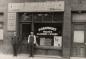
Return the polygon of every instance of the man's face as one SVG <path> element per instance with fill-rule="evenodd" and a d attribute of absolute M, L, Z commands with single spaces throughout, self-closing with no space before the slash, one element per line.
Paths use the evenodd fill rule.
<path fill-rule="evenodd" d="M 31 35 L 34 35 L 33 31 L 32 33 L 31 31 Z"/>

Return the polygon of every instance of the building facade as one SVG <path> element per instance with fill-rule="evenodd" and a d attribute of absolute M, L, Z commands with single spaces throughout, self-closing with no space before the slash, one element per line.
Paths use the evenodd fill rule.
<path fill-rule="evenodd" d="M 86 6 L 86 1 L 84 0 L 42 0 L 44 1 L 36 0 L 4 0 L 0 0 L 0 35 L 1 33 L 0 40 L 0 52 L 3 53 L 12 53 L 13 51 L 12 44 L 12 40 L 13 34 L 15 31 L 18 38 L 18 43 L 22 43 L 19 45 L 20 49 L 17 53 L 26 53 L 27 51 L 27 37 L 31 31 L 35 31 L 34 32 L 37 37 L 37 44 L 38 42 L 39 46 L 37 46 L 35 54 L 48 55 L 52 55 L 65 57 L 69 58 L 70 57 L 86 57 L 86 44 L 85 40 L 86 41 L 85 37 L 86 33 Z"/>

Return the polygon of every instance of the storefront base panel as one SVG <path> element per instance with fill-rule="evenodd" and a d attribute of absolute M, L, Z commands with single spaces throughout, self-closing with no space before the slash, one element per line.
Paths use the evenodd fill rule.
<path fill-rule="evenodd" d="M 48 55 L 57 56 L 61 56 L 62 55 L 62 51 L 61 50 L 51 49 L 40 49 L 36 47 L 34 50 L 34 55 Z M 22 45 L 18 50 L 18 52 L 16 53 L 21 54 L 29 54 L 29 50 L 28 50 L 26 45 Z"/>
<path fill-rule="evenodd" d="M 40 55 L 38 54 L 43 55 L 52 55 L 57 56 L 61 56 L 61 51 L 55 50 L 47 50 L 37 49 L 35 54 Z"/>

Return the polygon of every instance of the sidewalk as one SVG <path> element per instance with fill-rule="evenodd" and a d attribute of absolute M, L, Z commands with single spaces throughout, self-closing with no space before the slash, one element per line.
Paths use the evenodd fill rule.
<path fill-rule="evenodd" d="M 70 57 L 70 59 L 86 59 L 85 57 Z"/>
<path fill-rule="evenodd" d="M 52 56 L 48 55 L 50 56 L 42 55 L 36 55 L 33 57 L 29 57 L 29 55 L 27 54 L 18 54 L 18 56 L 14 56 L 11 54 L 0 54 L 0 59 L 64 59 L 62 57 L 56 56 Z"/>

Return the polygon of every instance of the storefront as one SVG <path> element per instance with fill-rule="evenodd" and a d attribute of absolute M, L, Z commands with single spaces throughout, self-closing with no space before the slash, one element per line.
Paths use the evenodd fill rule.
<path fill-rule="evenodd" d="M 72 14 L 68 12 L 71 10 L 68 10 L 64 12 L 64 1 L 54 1 L 52 2 L 49 1 L 45 2 L 40 2 L 42 3 L 37 2 L 25 3 L 27 2 L 23 3 L 9 3 L 8 6 L 8 29 L 9 33 L 17 32 L 15 33 L 17 33 L 17 37 L 21 40 L 22 40 L 25 45 L 27 43 L 27 36 L 31 33 L 29 32 L 34 31 L 35 34 L 37 38 L 37 42 L 39 45 L 37 48 L 37 49 L 35 54 L 46 55 L 52 55 L 68 57 L 70 56 L 71 42 L 71 23 L 70 14 Z M 20 45 L 24 47 L 22 48 L 26 48 L 26 46 L 24 45 Z M 23 49 L 21 52 L 24 51 Z"/>
<path fill-rule="evenodd" d="M 1 42 L 3 41 L 0 46 L 1 48 L 0 50 L 7 53 L 13 53 L 12 44 L 11 40 L 12 40 L 13 35 L 15 32 L 18 39 L 19 40 L 23 42 L 23 43 L 20 48 L 20 52 L 26 51 L 24 52 L 27 53 L 26 45 L 24 44 L 27 44 L 27 36 L 31 33 L 29 32 L 34 31 L 34 33 L 36 36 L 37 42 L 39 45 L 36 50 L 35 55 L 39 54 L 42 55 L 49 55 L 60 56 L 69 58 L 70 57 L 86 57 L 86 36 L 85 38 L 86 32 L 86 1 L 84 0 L 42 0 L 25 0 L 19 1 L 21 0 L 10 0 L 6 1 L 4 0 L 0 2 L 1 3 L 0 6 L 0 35 L 1 33 L 0 38 Z M 21 42 L 16 41 L 20 44 Z M 7 6 L 8 4 L 8 8 Z"/>
<path fill-rule="evenodd" d="M 27 42 L 27 38 L 31 31 L 35 31 L 33 32 L 35 33 L 37 42 L 39 45 L 37 49 L 37 52 L 35 53 L 40 54 L 45 54 L 43 55 L 47 54 L 46 55 L 52 54 L 50 55 L 62 55 L 62 34 L 63 28 L 62 30 L 63 26 L 63 17 L 64 13 L 62 12 L 19 12 L 18 15 L 18 21 L 19 19 L 18 23 L 19 25 L 18 26 L 19 30 L 18 28 L 19 37 L 22 37 L 22 40 L 26 40 Z M 42 53 L 38 52 L 41 51 L 42 51 Z"/>

